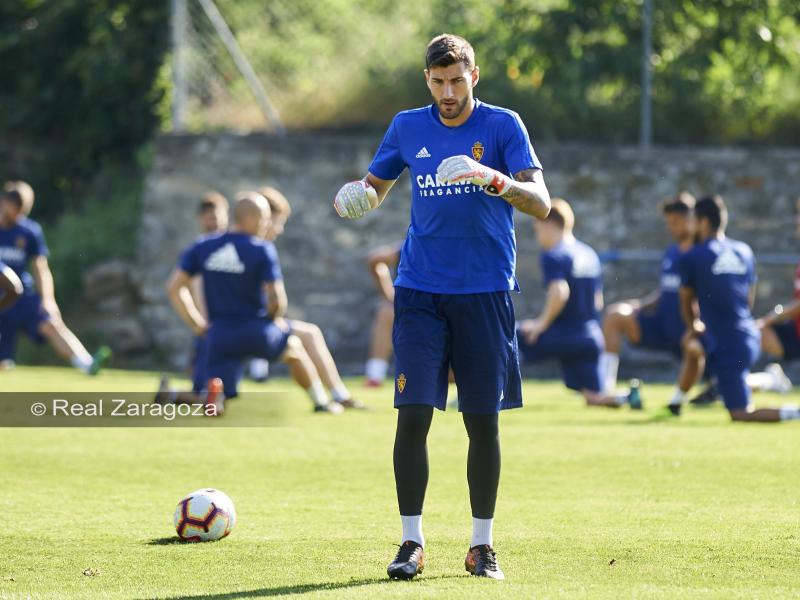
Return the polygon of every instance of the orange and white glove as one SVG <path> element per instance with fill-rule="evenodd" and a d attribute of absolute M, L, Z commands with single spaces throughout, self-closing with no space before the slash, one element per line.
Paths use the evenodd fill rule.
<path fill-rule="evenodd" d="M 482 187 L 485 193 L 496 196 L 502 196 L 511 186 L 512 180 L 507 176 L 489 167 L 483 165 L 465 155 L 459 155 L 444 159 L 437 168 L 437 176 L 442 182 L 455 184 L 468 182 Z"/>
<path fill-rule="evenodd" d="M 365 179 L 346 183 L 337 193 L 333 204 L 338 215 L 343 218 L 357 219 L 378 206 L 378 196 L 376 191 L 372 185 Z"/>

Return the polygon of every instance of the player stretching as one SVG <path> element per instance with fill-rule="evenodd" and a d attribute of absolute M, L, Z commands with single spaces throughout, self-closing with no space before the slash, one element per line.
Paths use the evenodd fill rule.
<path fill-rule="evenodd" d="M 299 338 L 317 370 L 324 385 L 328 390 L 334 402 L 345 408 L 365 408 L 364 404 L 353 397 L 341 378 L 337 367 L 328 347 L 321 329 L 316 324 L 295 319 L 291 319 L 286 321 L 294 334 Z M 286 223 L 291 213 L 291 207 L 286 197 L 274 187 L 264 186 L 257 191 L 268 201 L 272 216 L 264 238 L 273 244 L 283 232 Z M 263 372 L 268 372 L 269 362 L 262 359 L 255 359 L 267 364 L 259 366 Z M 249 363 L 251 370 L 253 361 Z"/>
<path fill-rule="evenodd" d="M 273 243 L 259 239 L 266 231 L 270 214 L 268 202 L 257 192 L 244 192 L 239 195 L 234 209 L 234 227 L 228 232 L 202 239 L 191 246 L 183 255 L 168 284 L 170 301 L 182 320 L 198 335 L 208 335 L 208 356 L 205 375 L 210 379 L 221 378 L 226 398 L 235 398 L 244 360 L 252 355 L 286 362 L 296 382 L 307 391 L 317 411 L 341 412 L 341 405 L 330 403 L 314 366 L 299 339 L 292 334 L 282 317 L 286 307 L 286 296 L 276 250 Z M 199 311 L 189 292 L 192 277 L 201 274 L 209 321 Z"/>
<path fill-rule="evenodd" d="M 603 330 L 606 348 L 602 361 L 604 369 L 604 388 L 610 392 L 616 385 L 620 351 L 624 339 L 634 346 L 669 352 L 683 361 L 675 396 L 676 402 L 682 402 L 696 381 L 702 369 L 704 356 L 701 348 L 697 351 L 684 352 L 681 346 L 685 328 L 681 314 L 679 299 L 680 276 L 678 272 L 679 259 L 693 244 L 694 227 L 692 213 L 696 199 L 685 191 L 666 200 L 660 205 L 666 229 L 675 242 L 665 250 L 661 264 L 660 287 L 643 298 L 619 302 L 608 307 L 603 320 Z"/>
<path fill-rule="evenodd" d="M 385 379 L 388 369 L 388 362 L 392 353 L 392 332 L 394 317 L 394 288 L 391 273 L 398 265 L 400 258 L 401 244 L 392 244 L 382 246 L 370 252 L 367 261 L 369 269 L 381 298 L 372 324 L 369 357 L 365 365 L 366 387 L 379 387 Z"/>
<path fill-rule="evenodd" d="M 358 218 L 379 206 L 403 170 L 410 169 L 412 191 L 411 222 L 402 252 L 395 283 L 393 342 L 396 360 L 395 404 L 398 414 L 394 453 L 394 469 L 402 530 L 401 547 L 387 570 L 391 578 L 411 579 L 424 567 L 422 511 L 428 476 L 426 439 L 435 407 L 444 410 L 446 403 L 448 367 L 452 366 L 458 388 L 458 402 L 469 438 L 467 475 L 474 530 L 465 566 L 473 575 L 503 579 L 493 548 L 492 527 L 500 470 L 498 410 L 522 406 L 521 390 L 511 291 L 518 289 L 515 277 L 516 248 L 513 225 L 513 208 L 542 219 L 548 215 L 550 201 L 540 166 L 520 117 L 512 111 L 482 103 L 472 96 L 480 75 L 470 43 L 457 36 L 446 34 L 435 37 L 427 46 L 425 80 L 434 100 L 430 106 L 398 113 L 390 125 L 364 179 L 343 185 L 334 202 L 339 217 Z"/>
<path fill-rule="evenodd" d="M 64 324 L 55 297 L 53 278 L 47 261 L 48 251 L 40 225 L 25 216 L 30 213 L 34 200 L 33 189 L 26 182 L 7 182 L 0 194 L 0 257 L 21 279 L 24 289 L 23 297 L 12 307 L 0 313 L 0 368 L 11 368 L 14 364 L 15 344 L 17 335 L 21 330 L 37 343 L 47 340 L 56 352 L 81 371 L 93 375 L 98 372 L 102 364 L 110 355 L 110 350 L 102 346 L 94 356 L 90 355 L 72 331 Z M 32 275 L 26 270 L 30 262 Z"/>
<path fill-rule="evenodd" d="M 755 293 L 755 260 L 751 249 L 747 244 L 727 238 L 724 234 L 727 223 L 727 210 L 721 196 L 699 199 L 695 208 L 698 243 L 681 257 L 679 269 L 681 276 L 680 300 L 688 337 L 701 339 L 717 380 L 722 399 L 733 420 L 752 422 L 771 422 L 800 418 L 800 411 L 797 406 L 786 405 L 780 408 L 768 408 L 754 409 L 750 402 L 750 390 L 746 381 L 749 371 L 759 354 L 759 333 L 750 311 Z M 671 403 L 668 407 L 673 414 L 680 414 L 681 404 Z M 699 303 L 699 316 L 695 311 Z"/>
<path fill-rule="evenodd" d="M 596 251 L 573 236 L 574 216 L 572 209 L 564 199 L 552 199 L 552 208 L 546 220 L 534 222 L 537 240 L 543 251 L 540 257 L 544 283 L 547 291 L 545 304 L 538 318 L 521 321 L 518 325 L 518 342 L 523 357 L 530 363 L 554 357 L 561 363 L 565 384 L 568 388 L 581 392 L 589 406 L 617 407 L 630 403 L 632 408 L 641 409 L 638 393 L 618 396 L 606 395 L 603 389 L 600 362 L 600 358 L 604 345 L 598 316 L 603 304 L 602 289 L 602 269 Z"/>
<path fill-rule="evenodd" d="M 24 290 L 22 282 L 14 271 L 0 260 L 0 311 L 10 308 L 21 296 Z"/>

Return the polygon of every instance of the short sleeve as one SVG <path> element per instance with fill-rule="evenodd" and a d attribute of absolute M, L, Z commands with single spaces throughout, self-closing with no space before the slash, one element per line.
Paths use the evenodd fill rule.
<path fill-rule="evenodd" d="M 748 258 L 748 281 L 749 285 L 753 286 L 757 283 L 756 260 L 752 250 L 750 250 Z"/>
<path fill-rule="evenodd" d="M 541 256 L 541 263 L 543 282 L 546 288 L 552 281 L 567 280 L 569 270 L 563 258 L 556 255 L 550 252 L 544 252 Z"/>
<path fill-rule="evenodd" d="M 28 234 L 28 242 L 26 245 L 26 254 L 28 259 L 29 259 L 39 256 L 49 256 L 49 251 L 41 227 L 36 224 L 30 228 Z"/>
<path fill-rule="evenodd" d="M 201 268 L 200 262 L 197 249 L 198 248 L 197 244 L 193 244 L 185 250 L 180 259 L 178 264 L 179 268 L 188 274 L 193 276 L 200 272 Z"/>
<path fill-rule="evenodd" d="M 269 243 L 264 245 L 265 258 L 261 274 L 261 278 L 262 282 L 271 283 L 269 282 L 279 281 L 283 279 L 277 250 L 274 244 Z"/>
<path fill-rule="evenodd" d="M 693 275 L 691 258 L 692 252 L 688 251 L 681 256 L 678 261 L 678 271 L 680 278 L 681 286 L 693 288 L 695 287 L 694 279 Z"/>
<path fill-rule="evenodd" d="M 398 132 L 397 117 L 395 117 L 389 127 L 369 167 L 368 171 L 375 176 L 381 179 L 388 180 L 396 180 L 407 166 L 402 156 L 400 146 Z"/>
<path fill-rule="evenodd" d="M 514 175 L 524 170 L 533 168 L 542 169 L 542 165 L 536 155 L 524 124 L 518 114 L 512 112 L 512 117 L 505 120 L 503 139 L 503 158 L 510 175 Z"/>

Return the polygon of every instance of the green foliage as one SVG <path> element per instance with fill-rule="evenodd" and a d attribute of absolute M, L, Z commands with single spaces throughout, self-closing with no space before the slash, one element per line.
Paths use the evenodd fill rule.
<path fill-rule="evenodd" d="M 217 0 L 246 52 L 267 82 L 285 120 L 293 127 L 384 125 L 395 111 L 430 101 L 421 74 L 425 42 L 444 30 L 465 36 L 475 46 L 482 79 L 477 93 L 483 100 L 513 107 L 521 113 L 538 139 L 576 139 L 620 142 L 638 139 L 642 43 L 642 0 L 623 2 L 616 0 L 446 0 L 393 2 L 372 0 L 277 1 L 266 6 L 256 0 Z M 794 0 L 659 0 L 654 3 L 653 101 L 656 141 L 667 142 L 722 143 L 796 143 L 800 133 L 800 4 Z M 251 101 L 242 84 L 233 94 Z"/>
<path fill-rule="evenodd" d="M 162 0 L 16 0 L 0 3 L 0 122 L 0 135 L 11 148 L 14 170 L 1 176 L 26 178 L 33 184 L 37 194 L 37 216 L 47 221 L 69 209 L 80 207 L 95 175 L 109 164 L 128 162 L 158 124 L 157 110 L 164 89 L 154 85 L 168 42 L 168 3 Z"/>

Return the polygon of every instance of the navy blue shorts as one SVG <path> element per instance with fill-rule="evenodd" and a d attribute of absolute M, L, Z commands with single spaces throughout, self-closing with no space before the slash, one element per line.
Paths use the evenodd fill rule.
<path fill-rule="evenodd" d="M 713 340 L 708 336 L 701 337 L 701 341 L 706 349 L 707 357 L 710 369 L 716 377 L 721 396 L 726 407 L 730 411 L 746 409 L 750 405 L 751 392 L 746 382 L 747 375 L 760 354 L 760 337 L 756 331 L 754 334 L 735 334 L 723 340 Z"/>
<path fill-rule="evenodd" d="M 784 351 L 784 359 L 788 360 L 800 358 L 800 337 L 797 331 L 797 325 L 795 321 L 790 321 L 771 326 L 772 327 L 780 341 Z"/>
<path fill-rule="evenodd" d="M 677 331 L 670 331 L 661 316 L 656 313 L 649 313 L 639 312 L 636 317 L 641 333 L 641 338 L 638 346 L 643 348 L 670 352 L 679 359 L 682 357 L 681 342 L 683 334 L 683 330 Z"/>
<path fill-rule="evenodd" d="M 39 345 L 45 341 L 44 337 L 38 332 L 42 323 L 50 320 L 50 317 L 42 307 L 40 294 L 25 294 L 8 309 L 0 313 L 0 360 L 14 360 L 17 334 L 23 332 Z"/>
<path fill-rule="evenodd" d="M 416 404 L 430 405 L 444 411 L 446 406 L 448 387 L 448 369 L 452 368 L 458 390 L 458 409 L 462 412 L 476 414 L 497 414 L 500 410 L 522 407 L 521 379 L 514 326 L 515 322 L 513 305 L 509 291 L 472 294 L 436 294 L 400 287 L 395 290 L 395 316 L 392 336 L 396 363 L 395 407 Z"/>
<path fill-rule="evenodd" d="M 603 390 L 603 376 L 599 359 L 604 348 L 602 331 L 598 322 L 592 322 L 579 327 L 566 329 L 556 326 L 552 326 L 543 332 L 534 344 L 528 344 L 518 331 L 518 337 L 520 350 L 525 361 L 533 363 L 554 358 L 559 361 L 562 371 L 564 382 L 567 388 L 578 391 L 587 390 L 591 392 L 599 392 Z"/>
<path fill-rule="evenodd" d="M 285 331 L 270 321 L 263 319 L 236 321 L 218 320 L 213 322 L 207 334 L 208 346 L 208 355 L 206 371 L 206 379 L 221 378 L 224 385 L 224 394 L 228 399 L 238 396 L 237 386 L 242 377 L 245 359 L 255 357 L 275 361 L 284 353 L 291 331 Z"/>

